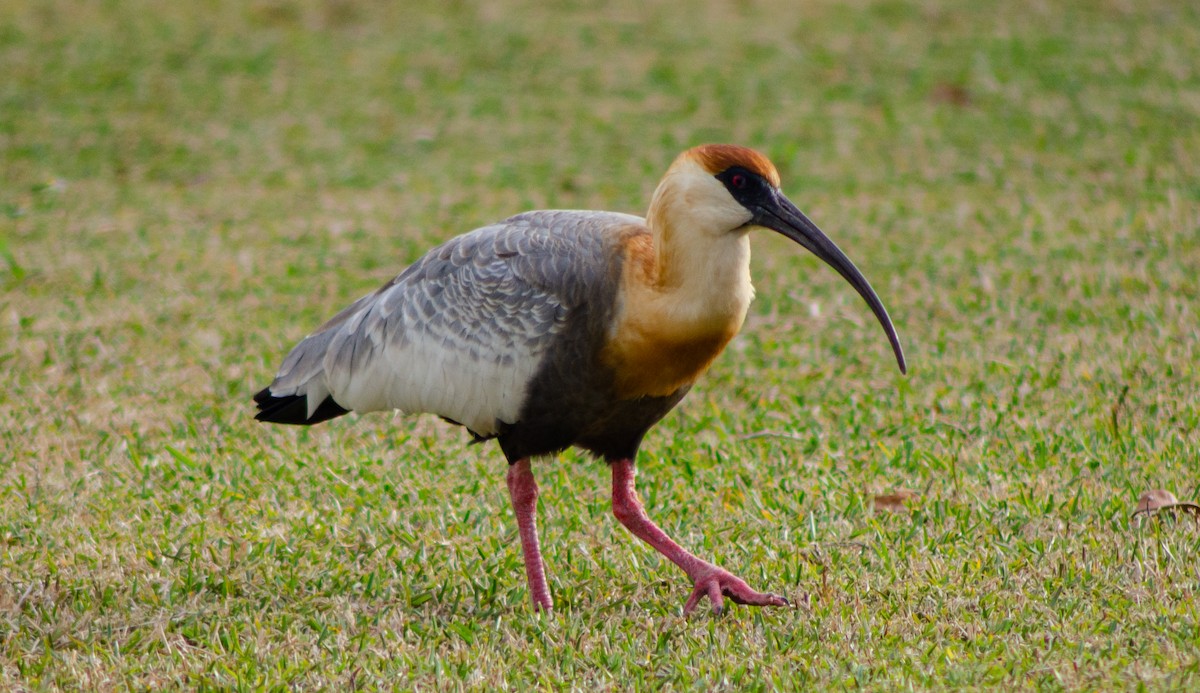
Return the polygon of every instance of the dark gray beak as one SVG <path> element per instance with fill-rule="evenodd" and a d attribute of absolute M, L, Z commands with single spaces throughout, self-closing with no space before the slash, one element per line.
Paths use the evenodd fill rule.
<path fill-rule="evenodd" d="M 866 302 L 884 329 L 895 355 L 900 371 L 906 373 L 906 362 L 896 330 L 883 304 L 864 276 L 838 247 L 782 193 L 776 192 L 757 206 L 752 223 L 772 229 L 803 246 L 834 269 L 853 286 Z"/>

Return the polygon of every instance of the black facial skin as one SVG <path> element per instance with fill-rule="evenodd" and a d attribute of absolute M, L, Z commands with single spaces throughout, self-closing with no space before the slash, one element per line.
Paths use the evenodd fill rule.
<path fill-rule="evenodd" d="M 716 175 L 716 178 L 722 182 L 735 200 L 751 211 L 755 211 L 769 205 L 773 199 L 775 194 L 774 188 L 764 177 L 741 166 L 733 166 Z"/>

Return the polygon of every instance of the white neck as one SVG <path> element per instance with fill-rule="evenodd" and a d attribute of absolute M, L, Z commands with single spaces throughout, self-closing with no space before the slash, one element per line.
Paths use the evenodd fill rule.
<path fill-rule="evenodd" d="M 749 221 L 750 213 L 731 199 L 714 177 L 690 161 L 676 162 L 655 193 L 646 219 L 654 237 L 656 274 L 653 287 L 663 318 L 691 324 L 692 329 L 733 326 L 735 332 L 740 327 L 754 293 L 749 271 L 750 247 L 745 222 Z"/>

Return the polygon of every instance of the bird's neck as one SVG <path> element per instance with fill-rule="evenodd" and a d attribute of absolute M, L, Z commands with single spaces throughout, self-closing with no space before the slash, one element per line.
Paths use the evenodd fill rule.
<path fill-rule="evenodd" d="M 651 216 L 649 223 L 652 233 L 632 237 L 626 245 L 619 305 L 604 357 L 617 374 L 617 389 L 623 396 L 665 396 L 695 381 L 740 329 L 754 293 L 749 274 L 750 248 L 745 232 L 710 234 L 663 225 Z"/>
<path fill-rule="evenodd" d="M 643 288 L 649 299 L 670 316 L 669 321 L 691 330 L 702 331 L 707 328 L 732 329 L 735 333 L 740 327 L 754 293 L 750 277 L 750 250 L 748 236 L 744 231 L 708 236 L 688 234 L 683 241 L 679 232 L 660 232 L 655 230 L 653 234 L 655 262 L 652 276 L 646 278 Z"/>
<path fill-rule="evenodd" d="M 646 218 L 653 243 L 654 264 L 645 275 L 637 278 L 659 312 L 669 314 L 661 317 L 683 329 L 695 332 L 716 329 L 738 331 L 754 293 L 749 273 L 750 249 L 745 227 L 737 228 L 750 216 L 743 207 L 715 204 L 700 182 L 709 183 L 712 176 L 686 161 L 674 165 L 655 192 Z"/>

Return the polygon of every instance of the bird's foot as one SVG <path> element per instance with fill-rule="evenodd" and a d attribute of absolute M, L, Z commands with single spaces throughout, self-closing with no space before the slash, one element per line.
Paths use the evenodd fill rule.
<path fill-rule="evenodd" d="M 739 604 L 758 606 L 789 606 L 790 602 L 782 596 L 754 591 L 746 582 L 727 571 L 714 565 L 706 564 L 703 570 L 693 577 L 695 587 L 683 609 L 685 615 L 693 611 L 703 596 L 709 597 L 714 615 L 722 611 L 725 597 Z"/>

